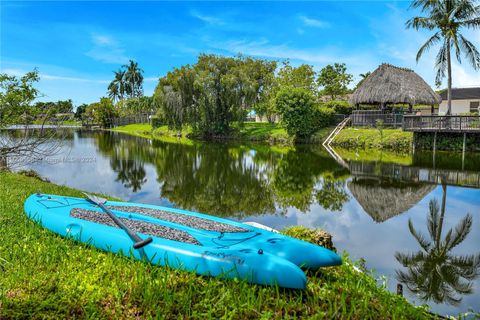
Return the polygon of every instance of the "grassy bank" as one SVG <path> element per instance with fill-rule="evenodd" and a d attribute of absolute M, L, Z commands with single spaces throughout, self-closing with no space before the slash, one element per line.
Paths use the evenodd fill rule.
<path fill-rule="evenodd" d="M 386 163 L 391 163 L 405 165 L 412 165 L 413 158 L 410 153 L 403 153 L 384 150 L 370 149 L 365 150 L 361 149 L 351 149 L 337 148 L 336 146 L 335 150 L 344 160 L 351 161 L 370 161 Z"/>
<path fill-rule="evenodd" d="M 245 122 L 242 126 L 236 126 L 230 135 L 226 136 L 219 136 L 214 138 L 217 140 L 249 141 L 258 142 L 265 142 L 273 144 L 292 144 L 292 140 L 288 135 L 284 129 L 277 124 L 249 122 Z M 150 124 L 134 124 L 117 127 L 111 130 L 114 131 L 144 137 L 164 140 L 173 139 L 186 139 L 195 140 L 200 138 L 195 136 L 190 128 L 185 128 L 180 132 L 174 130 L 170 130 L 167 126 L 163 126 L 153 129 Z M 306 143 L 322 143 L 326 137 L 330 133 L 333 128 L 322 128 L 317 132 L 307 141 L 302 141 Z"/>
<path fill-rule="evenodd" d="M 348 262 L 341 266 L 308 273 L 309 287 L 303 291 L 298 291 L 252 285 L 236 280 L 229 281 L 197 276 L 191 273 L 155 266 L 98 250 L 55 235 L 27 219 L 23 211 L 23 202 L 29 194 L 37 192 L 76 196 L 81 196 L 80 191 L 12 173 L 0 173 L 0 224 L 3 228 L 0 237 L 0 318 L 12 319 L 21 318 L 145 318 L 155 317 L 173 319 L 182 318 L 202 319 L 207 318 L 296 318 L 300 317 L 376 319 L 399 318 L 421 319 L 428 316 L 421 308 L 414 308 L 403 298 L 393 294 L 376 285 L 376 281 L 366 273 L 358 273 Z"/>
<path fill-rule="evenodd" d="M 381 130 L 374 128 L 347 128 L 342 130 L 332 143 L 333 146 L 349 149 L 383 149 L 397 151 L 409 151 L 411 148 L 413 136 L 412 132 L 404 132 L 400 129 L 385 129 Z"/>

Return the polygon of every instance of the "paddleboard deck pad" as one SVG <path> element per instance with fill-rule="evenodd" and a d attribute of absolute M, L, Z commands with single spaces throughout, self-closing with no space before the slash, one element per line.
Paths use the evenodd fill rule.
<path fill-rule="evenodd" d="M 152 237 L 153 241 L 141 249 L 135 250 L 132 241 L 124 230 L 118 227 L 110 217 L 98 206 L 86 199 L 46 194 L 35 194 L 26 199 L 24 207 L 27 216 L 53 232 L 89 244 L 106 251 L 131 255 L 137 259 L 146 259 L 151 263 L 194 272 L 201 275 L 229 278 L 242 278 L 252 283 L 298 289 L 305 289 L 307 280 L 302 268 L 314 268 L 341 265 L 341 259 L 337 254 L 325 248 L 283 235 L 238 222 L 185 210 L 128 202 L 107 201 L 104 205 L 110 210 L 130 229 L 137 233 L 142 239 Z"/>

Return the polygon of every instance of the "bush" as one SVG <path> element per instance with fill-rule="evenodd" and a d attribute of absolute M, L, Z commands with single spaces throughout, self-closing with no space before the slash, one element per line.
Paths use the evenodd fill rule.
<path fill-rule="evenodd" d="M 163 125 L 164 123 L 164 119 L 158 115 L 156 115 L 151 117 L 151 124 L 154 129 L 159 127 Z"/>
<path fill-rule="evenodd" d="M 282 89 L 277 93 L 275 101 L 275 107 L 281 118 L 281 124 L 290 136 L 294 137 L 294 139 L 301 138 L 308 138 L 314 133 L 317 128 L 317 123 L 316 118 L 317 109 L 313 95 L 310 91 L 302 88 L 295 88 L 287 87 Z"/>
<path fill-rule="evenodd" d="M 347 102 L 349 101 L 341 101 L 334 100 L 323 103 L 322 104 L 323 107 L 328 108 L 334 110 L 335 113 L 340 114 L 347 115 L 351 115 L 354 108 Z"/>
<path fill-rule="evenodd" d="M 92 116 L 97 123 L 101 124 L 102 127 L 107 128 L 111 127 L 112 125 L 113 118 L 117 116 L 117 114 L 112 102 L 109 98 L 101 98 L 99 102 L 90 104 L 87 108 L 86 114 Z"/>
<path fill-rule="evenodd" d="M 316 129 L 324 128 L 332 125 L 336 125 L 336 114 L 335 110 L 332 109 L 327 107 L 321 106 L 316 109 L 318 110 L 317 111 L 315 116 L 316 122 Z"/>

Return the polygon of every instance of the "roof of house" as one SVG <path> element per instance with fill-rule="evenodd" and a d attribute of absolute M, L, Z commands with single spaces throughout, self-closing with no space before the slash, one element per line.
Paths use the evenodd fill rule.
<path fill-rule="evenodd" d="M 474 99 L 480 99 L 480 87 L 472 87 L 468 88 L 452 88 L 452 100 Z M 442 100 L 447 100 L 447 89 L 443 89 L 440 93 Z"/>
<path fill-rule="evenodd" d="M 382 64 L 371 74 L 367 77 L 355 91 L 350 99 L 351 104 L 399 104 L 420 105 L 418 104 L 430 105 L 439 104 L 442 98 L 417 74 L 412 70 L 398 67 L 388 64 Z"/>

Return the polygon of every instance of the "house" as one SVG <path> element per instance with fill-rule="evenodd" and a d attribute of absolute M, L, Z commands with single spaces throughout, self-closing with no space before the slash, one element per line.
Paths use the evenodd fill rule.
<path fill-rule="evenodd" d="M 451 94 L 452 96 L 452 108 L 451 112 L 453 116 L 454 115 L 470 113 L 474 112 L 479 113 L 480 103 L 480 87 L 472 87 L 468 88 L 452 88 Z M 440 92 L 442 101 L 439 107 L 439 114 L 446 114 L 447 110 L 447 91 L 446 89 Z"/>

